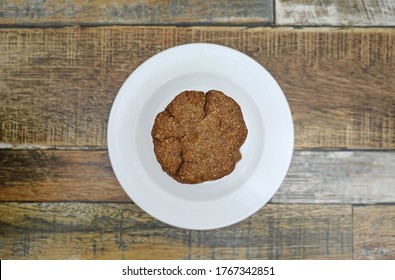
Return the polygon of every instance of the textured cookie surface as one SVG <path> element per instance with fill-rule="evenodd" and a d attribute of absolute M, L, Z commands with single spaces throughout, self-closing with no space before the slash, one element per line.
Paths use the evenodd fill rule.
<path fill-rule="evenodd" d="M 241 158 L 240 149 L 247 136 L 247 130 L 240 107 L 234 100 L 219 91 L 211 90 L 206 93 L 199 91 L 185 91 L 176 96 L 163 112 L 157 115 L 152 131 L 155 155 L 163 170 L 169 175 L 179 182 L 192 184 L 219 179 L 231 173 L 234 169 L 236 164 Z"/>

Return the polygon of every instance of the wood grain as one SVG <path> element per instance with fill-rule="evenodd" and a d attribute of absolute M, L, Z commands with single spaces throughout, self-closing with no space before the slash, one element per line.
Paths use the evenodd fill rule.
<path fill-rule="evenodd" d="M 383 205 L 379 206 L 375 205 L 376 206 L 355 206 L 353 209 L 353 233 L 354 255 L 354 259 L 388 259 L 395 260 L 395 205 Z"/>
<path fill-rule="evenodd" d="M 271 202 L 282 203 L 389 203 L 395 203 L 395 152 L 378 152 L 356 151 L 335 152 L 303 151 L 294 153 L 289 171 L 282 185 L 279 190 L 273 198 Z"/>
<path fill-rule="evenodd" d="M 273 22 L 273 0 L 220 0 L 214 1 L 192 0 L 183 1 L 163 0 L 104 0 L 82 1 L 77 0 L 51 1 L 37 0 L 33 2 L 28 0 L 6 0 L 0 2 L 0 24 L 13 25 L 42 25 L 60 26 L 73 24 L 84 25 L 117 24 L 190 24 L 196 25 L 203 24 L 228 24 L 232 25 L 255 24 L 265 24 Z"/>
<path fill-rule="evenodd" d="M 149 216 L 133 204 L 40 203 L 0 203 L 0 233 L 2 237 L 0 244 L 0 259 L 177 259 L 347 259 L 352 258 L 351 207 L 332 205 L 268 205 L 246 220 L 235 225 L 221 229 L 209 231 L 193 231 L 175 228 L 162 223 Z"/>
<path fill-rule="evenodd" d="M 26 150 L 0 150 L 0 201 L 38 201 L 80 201 L 103 202 L 131 202 L 118 183 L 112 171 L 108 156 L 107 151 Z M 313 152 L 303 151 L 295 153 L 288 173 L 281 187 L 271 201 L 277 203 L 395 203 L 395 152 Z"/>
<path fill-rule="evenodd" d="M 11 145 L 24 144 L 59 146 L 89 146 L 106 147 L 106 128 L 111 105 L 118 90 L 130 73 L 145 60 L 162 50 L 177 45 L 192 42 L 203 42 L 216 43 L 232 47 L 249 55 L 266 67 L 275 77 L 286 94 L 293 113 L 295 128 L 295 145 L 296 149 L 313 148 L 395 148 L 395 31 L 391 29 L 340 29 L 232 28 L 116 27 L 95 28 L 27 29 L 0 29 L 0 141 Z"/>
<path fill-rule="evenodd" d="M 17 151 L 7 150 L 0 150 L 0 201 L 104 201 L 131 201 L 120 186 L 112 170 L 107 151 L 55 151 L 21 150 Z"/>
<path fill-rule="evenodd" d="M 395 26 L 395 2 L 392 0 L 308 0 L 275 0 L 276 14 L 276 24 L 283 25 L 295 25 L 312 26 L 321 25 L 344 26 Z"/>

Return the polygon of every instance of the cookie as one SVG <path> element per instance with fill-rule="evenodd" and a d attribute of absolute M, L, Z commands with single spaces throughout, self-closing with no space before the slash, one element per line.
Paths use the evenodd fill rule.
<path fill-rule="evenodd" d="M 240 149 L 246 138 L 248 132 L 240 106 L 231 98 L 220 91 L 211 90 L 206 93 L 199 91 L 185 91 L 176 96 L 168 105 L 165 110 L 157 115 L 151 133 L 153 140 L 155 155 L 163 170 L 170 176 L 181 183 L 194 184 L 219 179 L 231 173 L 241 158 Z"/>

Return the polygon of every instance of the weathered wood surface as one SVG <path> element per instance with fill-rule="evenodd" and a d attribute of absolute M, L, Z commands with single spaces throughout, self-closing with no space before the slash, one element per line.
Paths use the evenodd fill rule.
<path fill-rule="evenodd" d="M 273 0 L 219 0 L 215 1 L 193 0 L 182 1 L 162 0 L 104 0 L 82 1 L 77 0 L 53 1 L 37 0 L 33 2 L 28 0 L 5 0 L 0 2 L 0 24 L 13 25 L 35 25 L 39 26 L 48 25 L 53 26 L 72 25 L 131 24 L 159 24 L 163 25 L 184 24 L 192 25 L 207 24 L 225 24 L 236 25 L 273 23 Z"/>
<path fill-rule="evenodd" d="M 0 259 L 181 259 L 342 259 L 352 258 L 352 238 L 351 207 L 334 205 L 268 205 L 246 220 L 230 227 L 211 231 L 191 231 L 172 227 L 162 223 L 149 216 L 133 204 L 35 203 L 0 203 L 0 210 Z"/>
<path fill-rule="evenodd" d="M 370 152 L 366 151 L 324 152 L 300 151 L 302 152 L 295 152 L 293 158 L 289 171 L 281 187 L 271 201 L 278 203 L 390 203 L 395 203 L 395 152 Z"/>
<path fill-rule="evenodd" d="M 353 238 L 354 258 L 359 259 L 388 259 L 395 260 L 395 205 L 383 205 L 381 206 L 357 206 L 353 208 Z"/>
<path fill-rule="evenodd" d="M 129 202 L 130 200 L 118 183 L 113 173 L 108 156 L 107 151 L 76 151 L 54 150 L 0 150 L 0 201 L 80 201 L 103 202 Z M 277 203 L 395 203 L 395 152 L 315 152 L 303 151 L 295 153 L 287 176 L 281 187 L 271 201 Z"/>
<path fill-rule="evenodd" d="M 302 0 L 275 0 L 275 12 L 276 24 L 281 25 L 291 25 L 314 26 L 321 25 L 344 26 L 395 26 L 395 1 L 391 0 Z"/>
<path fill-rule="evenodd" d="M 295 126 L 295 145 L 296 149 L 311 148 L 395 148 L 395 31 L 391 29 L 344 29 L 234 28 L 218 27 L 214 28 L 134 27 L 102 27 L 96 28 L 26 29 L 0 29 L 0 141 L 14 145 L 22 143 L 56 146 L 91 146 L 106 147 L 106 134 L 108 115 L 114 98 L 118 90 L 130 73 L 146 59 L 164 49 L 177 45 L 192 42 L 207 42 L 227 45 L 248 54 L 267 68 L 275 77 L 286 94 L 292 110 Z"/>
<path fill-rule="evenodd" d="M 112 170 L 107 151 L 54 151 L 24 150 L 15 151 L 11 150 L 0 150 L 0 201 L 99 201 L 104 202 L 108 201 L 129 202 L 131 201 L 120 186 Z"/>

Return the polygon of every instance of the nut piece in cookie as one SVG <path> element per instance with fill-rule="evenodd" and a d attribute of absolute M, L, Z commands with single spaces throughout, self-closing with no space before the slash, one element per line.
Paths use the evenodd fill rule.
<path fill-rule="evenodd" d="M 155 155 L 163 170 L 180 183 L 194 184 L 222 178 L 233 171 L 237 162 L 241 159 L 240 148 L 246 139 L 248 130 L 245 124 L 240 106 L 231 98 L 220 91 L 211 90 L 206 93 L 199 91 L 185 91 L 176 96 L 163 111 L 157 115 L 151 134 L 153 139 Z"/>

